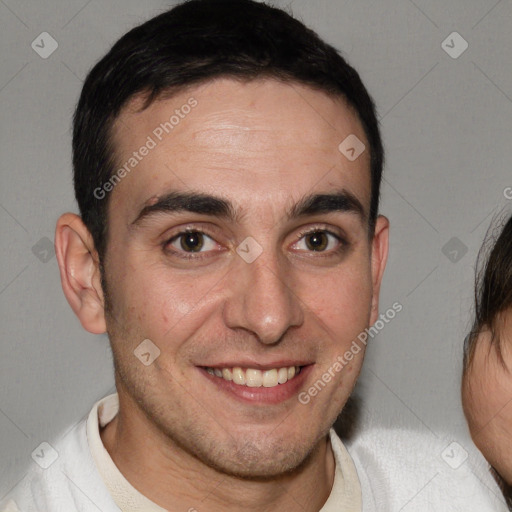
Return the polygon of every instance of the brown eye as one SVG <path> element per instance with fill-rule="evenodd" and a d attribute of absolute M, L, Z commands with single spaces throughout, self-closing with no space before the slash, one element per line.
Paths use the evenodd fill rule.
<path fill-rule="evenodd" d="M 294 248 L 302 252 L 310 253 L 314 252 L 319 253 L 324 253 L 324 255 L 335 255 L 347 249 L 349 244 L 340 236 L 326 229 L 314 228 L 312 230 L 299 232 L 299 239 L 294 243 Z"/>
<path fill-rule="evenodd" d="M 329 241 L 326 232 L 317 231 L 306 235 L 305 239 L 306 245 L 310 250 L 315 251 L 324 251 L 328 245 Z"/>
<path fill-rule="evenodd" d="M 199 232 L 187 232 L 180 235 L 180 245 L 183 250 L 189 252 L 199 252 L 202 248 L 204 244 L 204 234 Z"/>
<path fill-rule="evenodd" d="M 215 239 L 201 230 L 190 228 L 177 233 L 169 239 L 163 243 L 163 250 L 167 256 L 184 258 L 188 260 L 198 260 L 207 257 L 212 256 L 216 253 L 222 252 L 222 247 L 216 243 Z"/>

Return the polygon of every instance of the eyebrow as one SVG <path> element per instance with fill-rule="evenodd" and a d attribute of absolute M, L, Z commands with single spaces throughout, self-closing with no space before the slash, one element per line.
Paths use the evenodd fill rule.
<path fill-rule="evenodd" d="M 236 222 L 241 218 L 241 214 L 230 201 L 217 196 L 196 192 L 171 192 L 155 199 L 157 200 L 143 207 L 131 225 L 136 227 L 142 220 L 154 215 L 164 213 L 188 212 L 221 218 Z M 292 206 L 285 215 L 287 219 L 292 219 L 319 214 L 338 212 L 353 214 L 357 215 L 362 221 L 366 221 L 367 217 L 364 207 L 357 197 L 344 189 L 330 194 L 316 194 L 305 196 Z"/>

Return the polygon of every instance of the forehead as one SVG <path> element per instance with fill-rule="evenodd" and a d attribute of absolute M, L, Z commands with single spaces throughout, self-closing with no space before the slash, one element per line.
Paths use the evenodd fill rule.
<path fill-rule="evenodd" d="M 173 190 L 202 190 L 233 198 L 234 203 L 257 205 L 289 203 L 291 198 L 314 192 L 325 192 L 332 188 L 348 188 L 366 207 L 370 194 L 370 153 L 363 129 L 355 113 L 343 100 L 295 83 L 284 83 L 271 79 L 241 82 L 225 77 L 181 91 L 171 97 L 157 100 L 142 111 L 143 97 L 134 98 L 116 120 L 112 132 L 118 167 L 127 171 L 112 192 L 111 201 L 116 208 L 126 203 L 138 208 L 151 198 Z M 355 137 L 367 147 L 355 161 L 350 161 L 338 148 L 348 136 Z"/>

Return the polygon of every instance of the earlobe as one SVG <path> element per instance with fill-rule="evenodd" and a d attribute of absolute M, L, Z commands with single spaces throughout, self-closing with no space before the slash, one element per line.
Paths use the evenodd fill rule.
<path fill-rule="evenodd" d="M 376 222 L 374 237 L 372 243 L 372 257 L 371 261 L 372 271 L 372 305 L 370 322 L 372 324 L 376 322 L 378 318 L 378 312 L 380 288 L 388 256 L 389 236 L 389 221 L 386 217 L 379 215 Z"/>
<path fill-rule="evenodd" d="M 88 331 L 95 334 L 100 334 L 106 332 L 106 327 L 104 311 L 104 298 L 102 290 L 98 256 L 90 233 L 79 216 L 71 213 L 67 213 L 58 218 L 55 236 L 55 249 L 60 271 L 62 287 L 65 295 L 71 307 L 79 319 L 83 327 Z"/>

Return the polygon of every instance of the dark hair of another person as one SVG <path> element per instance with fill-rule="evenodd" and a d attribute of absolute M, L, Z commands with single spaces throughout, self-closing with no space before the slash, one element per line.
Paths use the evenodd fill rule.
<path fill-rule="evenodd" d="M 502 229 L 495 237 L 492 228 L 488 233 L 480 251 L 477 261 L 477 269 L 475 283 L 475 317 L 473 326 L 464 343 L 464 373 L 468 370 L 471 364 L 479 335 L 484 330 L 489 330 L 491 334 L 491 343 L 495 344 L 500 361 L 506 368 L 501 349 L 501 315 L 512 308 L 512 215 L 504 225 L 498 226 L 495 230 Z M 508 508 L 512 511 L 512 489 L 493 467 L 492 473 L 503 493 Z"/>
<path fill-rule="evenodd" d="M 73 161 L 75 194 L 83 221 L 91 233 L 101 262 L 105 254 L 108 231 L 107 215 L 109 195 L 103 199 L 96 198 L 93 191 L 109 180 L 117 168 L 115 148 L 112 139 L 112 126 L 123 107 L 136 95 L 144 95 L 147 99 L 142 110 L 160 97 L 168 97 L 189 87 L 221 77 L 228 77 L 242 81 L 265 78 L 306 85 L 335 97 L 343 98 L 356 112 L 365 132 L 371 155 L 371 200 L 369 216 L 369 231 L 373 234 L 377 214 L 384 155 L 374 104 L 358 74 L 333 47 L 325 43 L 311 30 L 282 10 L 251 0 L 189 0 L 131 30 L 118 40 L 107 54 L 90 71 L 84 83 L 74 116 L 73 133 Z"/>
<path fill-rule="evenodd" d="M 491 342 L 495 344 L 499 357 L 504 365 L 500 341 L 500 324 L 503 313 L 512 308 L 512 216 L 505 223 L 495 229 L 501 231 L 494 237 L 491 229 L 488 233 L 477 260 L 475 286 L 475 317 L 471 331 L 466 338 L 464 345 L 464 371 L 468 369 L 471 363 L 479 334 L 484 330 L 489 330 L 491 334 Z"/>

